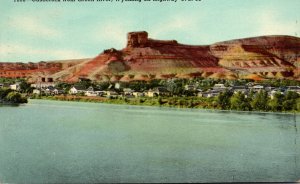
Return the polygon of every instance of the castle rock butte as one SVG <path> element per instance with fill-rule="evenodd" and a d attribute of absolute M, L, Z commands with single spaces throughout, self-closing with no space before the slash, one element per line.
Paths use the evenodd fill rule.
<path fill-rule="evenodd" d="M 75 82 L 82 78 L 86 78 L 97 81 L 124 81 L 145 80 L 175 78 L 189 78 L 198 77 L 211 78 L 234 79 L 245 78 L 257 80 L 272 78 L 282 78 L 300 80 L 300 38 L 291 36 L 265 36 L 233 40 L 207 45 L 194 46 L 181 44 L 174 40 L 156 40 L 149 38 L 147 32 L 144 31 L 140 32 L 130 32 L 127 36 L 127 46 L 121 50 L 111 49 L 105 50 L 100 54 L 94 58 L 59 61 L 54 61 L 34 63 L 0 63 L 0 77 L 21 78 L 27 78 L 29 82 L 35 82 L 40 77 L 52 78 L 56 81 Z"/>

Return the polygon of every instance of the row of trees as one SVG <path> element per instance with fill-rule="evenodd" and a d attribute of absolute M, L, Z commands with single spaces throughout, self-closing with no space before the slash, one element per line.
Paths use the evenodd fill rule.
<path fill-rule="evenodd" d="M 231 110 L 252 111 L 252 110 L 259 111 L 300 111 L 300 96 L 297 92 L 289 91 L 285 94 L 275 93 L 272 99 L 269 97 L 267 92 L 263 90 L 257 93 L 252 92 L 247 96 L 240 92 L 234 94 L 230 91 L 226 91 L 220 94 L 217 98 L 217 102 L 221 109 L 227 110 Z"/>

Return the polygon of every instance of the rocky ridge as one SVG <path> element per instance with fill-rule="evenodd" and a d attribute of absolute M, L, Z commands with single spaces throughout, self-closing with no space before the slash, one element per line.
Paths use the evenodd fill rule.
<path fill-rule="evenodd" d="M 127 44 L 125 48 L 121 50 L 111 49 L 105 50 L 95 58 L 78 60 L 45 62 L 35 63 L 0 63 L 0 77 L 26 77 L 34 81 L 38 76 L 45 75 L 52 77 L 57 81 L 75 82 L 80 78 L 88 78 L 92 80 L 105 81 L 121 81 L 144 80 L 175 78 L 190 78 L 199 76 L 207 78 L 223 78 L 228 79 L 249 78 L 259 80 L 266 78 L 281 78 L 300 79 L 299 69 L 300 65 L 300 38 L 289 36 L 265 36 L 250 38 L 240 39 L 216 43 L 211 45 L 194 46 L 181 44 L 174 40 L 156 40 L 149 38 L 147 32 L 143 31 L 141 32 L 130 32 L 127 36 Z"/>

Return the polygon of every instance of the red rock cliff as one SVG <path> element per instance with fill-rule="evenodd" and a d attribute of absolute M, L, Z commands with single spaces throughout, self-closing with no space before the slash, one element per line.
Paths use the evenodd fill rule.
<path fill-rule="evenodd" d="M 168 78 L 172 77 L 187 78 L 198 76 L 214 78 L 225 78 L 229 79 L 246 78 L 252 78 L 256 79 L 267 78 L 285 78 L 298 79 L 300 76 L 300 38 L 289 36 L 266 36 L 242 39 L 216 43 L 211 45 L 195 46 L 181 44 L 174 40 L 157 40 L 149 38 L 147 32 L 143 31 L 139 32 L 130 32 L 127 36 L 127 44 L 125 48 L 121 50 L 111 49 L 106 50 L 94 58 L 82 60 L 75 62 L 68 61 L 31 63 L 0 63 L 0 76 L 5 77 L 22 77 L 33 78 L 41 74 L 50 76 L 57 80 L 72 82 L 76 81 L 81 77 L 85 77 L 94 80 L 126 81 L 135 80 L 150 80 L 156 78 Z"/>

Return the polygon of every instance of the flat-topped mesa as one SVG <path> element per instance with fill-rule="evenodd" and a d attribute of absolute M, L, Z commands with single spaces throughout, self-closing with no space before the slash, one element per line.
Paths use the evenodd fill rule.
<path fill-rule="evenodd" d="M 148 33 L 145 31 L 141 31 L 139 32 L 129 32 L 127 35 L 127 47 L 125 48 L 136 48 L 151 47 L 167 45 L 178 45 L 177 41 L 175 40 L 156 40 L 148 38 Z"/>
<path fill-rule="evenodd" d="M 127 35 L 127 48 L 144 47 L 145 47 L 148 41 L 148 33 L 146 31 L 142 31 L 140 32 L 129 32 Z"/>

